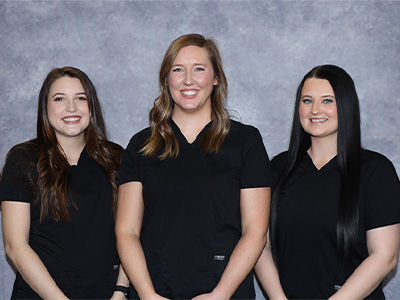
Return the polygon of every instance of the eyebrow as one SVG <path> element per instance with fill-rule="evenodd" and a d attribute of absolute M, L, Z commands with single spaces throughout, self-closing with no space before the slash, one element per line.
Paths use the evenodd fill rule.
<path fill-rule="evenodd" d="M 65 95 L 65 93 L 59 92 L 56 93 L 50 97 L 52 98 L 57 95 Z M 78 93 L 74 94 L 76 95 L 86 95 L 86 93 L 84 92 L 80 92 Z"/>
<path fill-rule="evenodd" d="M 335 96 L 331 95 L 324 95 L 320 97 L 324 98 L 328 98 L 326 97 L 333 98 L 335 99 Z M 300 98 L 309 97 L 313 98 L 312 97 L 311 95 L 310 95 L 304 95 Z"/>
<path fill-rule="evenodd" d="M 197 66 L 207 66 L 207 64 L 203 63 L 195 63 L 192 65 Z M 172 67 L 179 66 L 183 66 L 183 64 L 173 64 Z"/>

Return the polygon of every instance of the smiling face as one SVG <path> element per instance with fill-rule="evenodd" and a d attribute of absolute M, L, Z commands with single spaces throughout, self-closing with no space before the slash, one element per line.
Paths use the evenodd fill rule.
<path fill-rule="evenodd" d="M 197 113 L 211 115 L 211 95 L 214 85 L 218 84 L 214 74 L 214 71 L 206 50 L 200 47 L 194 46 L 186 46 L 180 50 L 173 63 L 167 79 L 168 83 L 169 91 L 175 103 L 173 113 L 173 115 L 190 113 L 188 114 Z"/>
<path fill-rule="evenodd" d="M 303 128 L 312 138 L 331 138 L 335 143 L 337 139 L 338 122 L 336 101 L 334 92 L 328 80 L 315 78 L 308 78 L 305 82 L 301 92 L 301 97 L 299 107 L 299 111 L 300 121 Z"/>
<path fill-rule="evenodd" d="M 79 79 L 66 76 L 54 81 L 49 90 L 47 102 L 47 111 L 49 122 L 55 131 L 56 137 L 60 144 L 67 139 L 75 138 L 80 142 L 84 142 L 84 133 L 88 126 L 90 117 L 88 102 L 86 93 Z"/>

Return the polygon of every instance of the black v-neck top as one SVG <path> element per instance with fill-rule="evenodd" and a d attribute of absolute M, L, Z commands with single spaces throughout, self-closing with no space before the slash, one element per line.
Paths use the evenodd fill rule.
<path fill-rule="evenodd" d="M 6 163 L 0 185 L 0 201 L 30 202 L 31 214 L 31 222 L 29 236 L 29 244 L 40 258 L 61 290 L 71 299 L 109 299 L 112 295 L 118 273 L 118 267 L 119 261 L 115 245 L 114 220 L 111 209 L 112 191 L 112 186 L 99 165 L 89 156 L 85 148 L 82 152 L 77 165 L 70 167 L 72 196 L 77 208 L 70 208 L 71 222 L 58 221 L 48 218 L 40 223 L 40 206 L 34 205 L 35 195 L 28 180 L 27 156 L 39 156 L 35 153 L 27 154 L 25 150 L 15 148 L 11 150 Z M 39 297 L 24 281 L 21 276 L 17 274 L 12 297 L 30 299 Z"/>
<path fill-rule="evenodd" d="M 181 147 L 188 147 L 193 146 L 200 143 L 201 138 L 211 125 L 211 122 L 208 123 L 200 132 L 192 143 L 189 143 L 186 138 L 181 131 L 177 124 L 171 119 L 170 124 L 173 131 L 178 140 L 180 148 Z"/>
<path fill-rule="evenodd" d="M 144 157 L 139 151 L 152 132 L 148 128 L 134 135 L 124 153 L 119 178 L 119 184 L 139 180 L 143 186 L 143 198 L 145 206 L 141 235 L 141 240 L 150 274 L 157 293 L 163 296 L 174 299 L 189 299 L 197 295 L 212 291 L 218 282 L 233 250 L 241 236 L 240 197 L 240 190 L 246 188 L 269 187 L 272 183 L 270 164 L 261 136 L 256 128 L 231 121 L 231 127 L 220 152 L 206 155 L 200 147 L 200 141 L 210 124 L 203 129 L 193 143 L 189 144 L 175 123 L 171 122 L 172 128 L 179 142 L 180 151 L 178 157 L 161 160 L 157 157 Z M 255 297 L 252 277 L 250 274 L 233 297 L 250 299 Z"/>
<path fill-rule="evenodd" d="M 278 265 L 281 283 L 285 293 L 289 299 L 326 299 L 336 292 L 335 286 L 342 286 L 347 278 L 338 257 L 336 228 L 338 200 L 340 195 L 340 171 L 336 156 L 319 170 L 314 165 L 309 155 L 306 153 L 282 190 L 280 196 L 277 209 L 278 217 L 278 241 L 279 252 Z M 387 158 L 380 154 L 366 150 L 361 151 L 361 176 L 359 236 L 353 270 L 369 255 L 366 242 L 366 234 L 368 230 L 393 224 L 400 223 L 400 183 L 393 165 Z M 287 156 L 287 151 L 279 155 L 272 160 L 273 171 L 275 182 L 283 169 Z M 373 299 L 384 299 L 381 284 L 368 298 Z"/>

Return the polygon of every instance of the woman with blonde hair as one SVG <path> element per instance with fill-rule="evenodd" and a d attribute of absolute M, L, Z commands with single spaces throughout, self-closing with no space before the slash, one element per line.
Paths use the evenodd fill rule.
<path fill-rule="evenodd" d="M 256 128 L 230 120 L 226 107 L 227 82 L 222 66 L 220 54 L 214 42 L 198 34 L 187 34 L 176 39 L 167 50 L 161 65 L 159 78 L 161 93 L 150 112 L 150 126 L 133 136 L 123 155 L 119 181 L 120 187 L 116 226 L 117 246 L 123 266 L 133 286 L 130 292 L 137 294 L 131 298 L 151 299 L 200 299 L 204 298 L 227 299 L 255 299 L 252 270 L 265 244 L 268 220 L 271 179 L 269 161 L 260 134 Z"/>

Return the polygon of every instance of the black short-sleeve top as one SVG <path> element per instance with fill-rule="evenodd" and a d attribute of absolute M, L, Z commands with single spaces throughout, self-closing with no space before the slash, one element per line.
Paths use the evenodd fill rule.
<path fill-rule="evenodd" d="M 336 157 L 319 170 L 314 165 L 310 157 L 306 154 L 300 162 L 280 194 L 277 210 L 278 224 L 278 244 L 279 252 L 278 265 L 281 283 L 287 297 L 293 299 L 328 299 L 346 281 L 347 277 L 337 253 L 337 237 L 336 233 L 337 209 L 340 190 L 340 171 Z M 382 155 L 368 150 L 361 150 L 361 163 L 359 225 L 358 243 L 352 269 L 353 271 L 368 255 L 366 240 L 366 232 L 372 229 L 400 223 L 400 183 L 394 167 L 390 161 Z M 286 160 L 287 152 L 283 152 L 272 160 L 275 181 L 282 170 Z M 373 299 L 384 299 L 381 284 L 368 298 Z"/>
<path fill-rule="evenodd" d="M 115 245 L 114 220 L 111 209 L 112 187 L 110 182 L 98 164 L 90 158 L 85 148 L 82 152 L 77 165 L 70 167 L 72 196 L 77 208 L 71 207 L 69 211 L 71 218 L 71 222 L 58 221 L 48 218 L 40 222 L 40 206 L 34 203 L 36 195 L 29 181 L 29 176 L 37 176 L 35 170 L 39 153 L 28 152 L 17 146 L 10 150 L 3 172 L 0 185 L 0 201 L 13 201 L 30 203 L 31 217 L 29 237 L 29 243 L 31 247 L 38 255 L 58 285 L 69 298 L 92 298 L 103 299 L 111 297 L 116 278 L 119 261 Z M 30 289 L 25 283 L 18 283 L 13 286 L 18 298 L 18 288 Z M 38 296 L 31 290 L 26 292 L 34 298 Z M 21 277 L 17 275 L 17 281 L 22 281 Z M 31 161 L 31 166 L 27 165 L 27 161 Z M 34 157 L 33 161 L 27 157 Z"/>
<path fill-rule="evenodd" d="M 141 236 L 141 240 L 151 277 L 157 292 L 176 298 L 189 298 L 214 288 L 220 277 L 233 250 L 241 236 L 240 197 L 240 190 L 246 188 L 269 187 L 272 183 L 270 163 L 260 133 L 256 128 L 233 121 L 219 153 L 204 153 L 200 146 L 200 139 L 211 124 L 207 125 L 192 144 L 188 143 L 176 124 L 172 120 L 171 125 L 179 143 L 179 157 L 160 160 L 158 156 L 148 157 L 141 154 L 140 150 L 149 136 L 151 131 L 147 128 L 133 136 L 123 156 L 119 178 L 119 184 L 139 180 L 143 186 L 143 199 L 145 206 Z M 195 285 L 199 286 L 197 291 Z"/>

